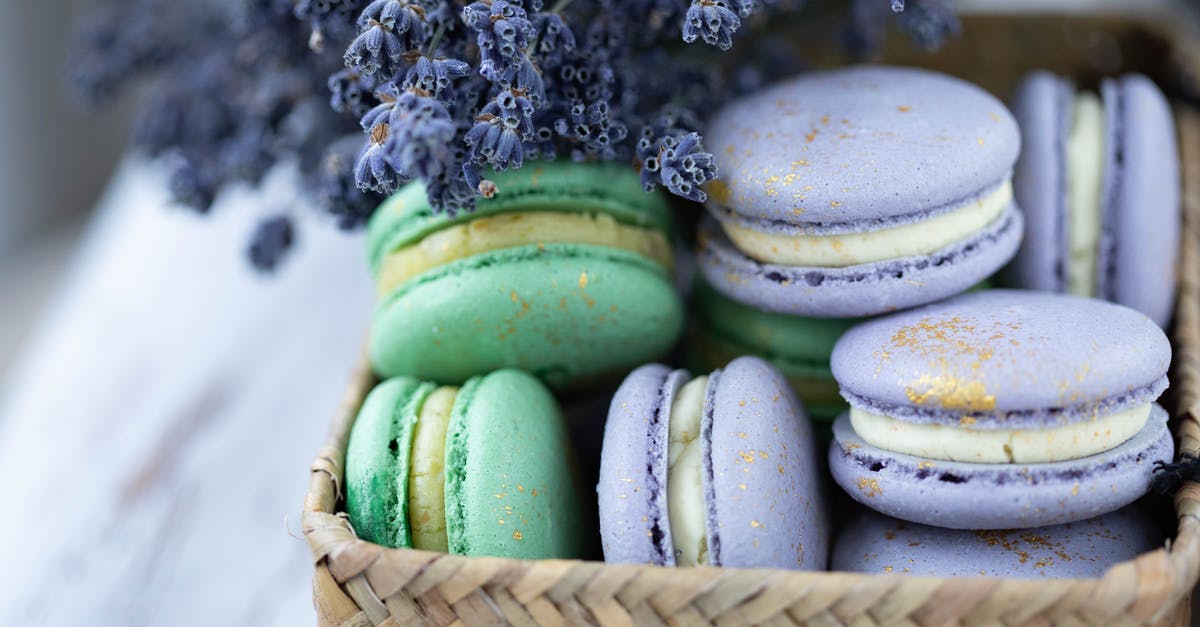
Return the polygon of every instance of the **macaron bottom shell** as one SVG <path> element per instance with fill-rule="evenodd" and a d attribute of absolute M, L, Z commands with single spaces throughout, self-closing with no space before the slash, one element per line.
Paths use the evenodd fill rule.
<path fill-rule="evenodd" d="M 911 522 L 957 529 L 1003 529 L 1047 526 L 1091 518 L 1125 506 L 1148 492 L 1156 461 L 1170 462 L 1174 449 L 1165 411 L 1156 404 L 1146 425 L 1135 437 L 1104 453 L 1069 461 L 1035 464 L 980 464 L 927 460 L 870 446 L 855 434 L 846 415 L 834 422 L 834 441 L 829 448 L 829 462 L 834 481 L 858 502 L 875 510 Z"/>
<path fill-rule="evenodd" d="M 756 262 L 735 247 L 714 219 L 706 216 L 701 223 L 698 261 L 702 274 L 718 290 L 730 298 L 763 310 L 812 317 L 855 317 L 881 314 L 932 302 L 963 292 L 1000 269 L 1015 253 L 1021 240 L 1024 222 L 1020 211 L 1012 204 L 996 221 L 970 239 L 950 245 L 930 255 L 838 268 L 781 266 Z"/>
<path fill-rule="evenodd" d="M 476 374 L 511 366 L 529 371 L 554 387 L 565 388 L 618 375 L 630 366 L 659 357 L 670 350 L 683 329 L 683 307 L 662 266 L 628 251 L 584 245 L 547 244 L 512 248 L 476 256 L 441 266 L 403 285 L 378 306 L 368 345 L 372 366 L 382 376 L 405 375 L 457 384 Z"/>

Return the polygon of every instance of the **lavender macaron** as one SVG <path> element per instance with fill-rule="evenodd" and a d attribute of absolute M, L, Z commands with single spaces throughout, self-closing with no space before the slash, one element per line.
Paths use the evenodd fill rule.
<path fill-rule="evenodd" d="M 1005 530 L 964 530 L 933 527 L 894 519 L 865 509 L 847 523 L 834 544 L 831 565 L 832 570 L 881 574 L 886 573 L 946 577 L 984 576 L 1014 578 L 1089 578 L 1101 576 L 1111 565 L 1134 558 L 1163 544 L 1162 533 L 1150 518 L 1135 505 L 1095 518 L 1047 527 Z"/>
<path fill-rule="evenodd" d="M 813 317 L 853 317 L 880 314 L 932 302 L 962 292 L 1002 267 L 1017 250 L 1024 222 L 1012 196 L 1011 173 L 1019 151 L 1020 135 L 1013 117 L 999 100 L 976 86 L 942 74 L 910 68 L 864 66 L 802 75 L 728 105 L 709 122 L 706 137 L 716 155 L 721 179 L 708 184 L 710 218 L 701 222 L 699 264 L 706 278 L 726 296 L 763 310 Z"/>
<path fill-rule="evenodd" d="M 829 535 L 820 464 L 808 417 L 783 376 L 764 361 L 744 356 L 707 375 L 693 378 L 689 372 L 655 364 L 640 367 L 627 377 L 612 400 L 605 431 L 598 489 L 601 537 L 606 562 L 680 566 L 701 565 L 819 570 L 827 566 Z"/>
<path fill-rule="evenodd" d="M 1014 193 L 1026 214 L 1026 235 L 1020 250 L 1004 275 L 1013 286 L 1102 298 L 1142 311 L 1162 327 L 1169 321 L 1175 300 L 1175 281 L 1180 235 L 1180 168 L 1173 117 L 1165 96 L 1147 77 L 1135 74 L 1102 81 L 1099 94 L 1078 90 L 1069 80 L 1044 72 L 1033 72 L 1020 86 L 1012 103 L 1023 134 L 1022 152 L 1014 174 Z"/>
<path fill-rule="evenodd" d="M 1097 300 L 1040 292 L 994 290 L 968 294 L 934 305 L 868 321 L 848 331 L 835 346 L 830 367 L 851 410 L 836 421 L 829 456 L 833 479 L 856 500 L 878 511 L 913 522 L 960 529 L 990 529 L 1039 527 L 1086 519 L 1118 509 L 1147 493 L 1156 462 L 1172 460 L 1173 444 L 1165 411 L 1154 402 L 1166 387 L 1171 348 L 1161 329 L 1144 315 L 1129 308 Z"/>

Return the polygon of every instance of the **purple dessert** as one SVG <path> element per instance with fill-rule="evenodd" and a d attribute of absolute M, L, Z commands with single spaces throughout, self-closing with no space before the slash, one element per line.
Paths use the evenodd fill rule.
<path fill-rule="evenodd" d="M 1098 517 L 1059 525 L 1025 529 L 993 530 L 966 530 L 939 528 L 899 520 L 863 509 L 846 525 L 834 544 L 831 566 L 834 570 L 881 574 L 885 573 L 945 577 L 1064 578 L 1099 578 L 1111 565 L 1134 558 L 1163 544 L 1162 533 L 1148 516 L 1135 505 Z"/>
<path fill-rule="evenodd" d="M 923 70 L 887 67 L 856 67 L 804 75 L 728 105 L 711 121 L 707 135 L 717 157 L 721 179 L 708 185 L 710 219 L 701 226 L 699 264 L 708 281 L 728 296 L 764 310 L 816 317 L 846 317 L 878 314 L 932 302 L 959 293 L 995 272 L 1015 254 L 1023 229 L 1022 217 L 1012 198 L 1011 175 L 1019 148 L 1019 133 L 1013 117 L 995 97 L 962 80 Z"/>
<path fill-rule="evenodd" d="M 1022 151 L 1014 175 L 1014 193 L 1027 218 L 1025 240 L 1004 276 L 1012 286 L 1098 297 L 1138 309 L 1163 327 L 1169 321 L 1174 304 L 1181 215 L 1179 158 L 1171 109 L 1163 93 L 1144 75 L 1130 75 L 1103 81 L 1099 94 L 1077 90 L 1069 80 L 1044 72 L 1034 72 L 1021 84 L 1013 101 L 1023 138 Z"/>
<path fill-rule="evenodd" d="M 602 541 L 606 561 L 671 566 L 700 565 L 785 568 L 811 570 L 824 569 L 828 558 L 828 524 L 820 477 L 821 471 L 808 417 L 783 376 L 759 358 L 743 357 L 708 375 L 694 378 L 687 372 L 658 365 L 643 366 L 630 374 L 614 397 L 606 426 L 598 489 Z"/>
<path fill-rule="evenodd" d="M 830 366 L 852 411 L 837 420 L 829 456 L 834 480 L 862 504 L 901 519 L 944 527 L 971 529 L 1021 528 L 1058 524 L 1100 515 L 1128 504 L 1148 491 L 1155 461 L 1171 461 L 1174 450 L 1165 412 L 1153 402 L 1166 387 L 1171 348 L 1161 329 L 1141 313 L 1112 303 L 1048 293 L 995 290 L 964 295 L 935 305 L 869 321 L 849 330 L 835 347 Z"/>

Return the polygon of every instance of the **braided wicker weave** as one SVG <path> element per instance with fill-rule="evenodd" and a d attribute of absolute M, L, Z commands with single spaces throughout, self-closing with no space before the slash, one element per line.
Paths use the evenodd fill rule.
<path fill-rule="evenodd" d="M 314 462 L 302 523 L 315 562 L 314 599 L 320 625 L 550 625 L 571 624 L 622 625 L 765 624 L 770 625 L 1187 624 L 1191 593 L 1200 575 L 1200 484 L 1189 482 L 1176 494 L 1177 534 L 1165 547 L 1110 568 L 1102 578 L 1081 580 L 947 579 L 906 576 L 702 568 L 676 569 L 557 560 L 535 561 L 464 557 L 386 548 L 357 539 L 344 515 L 340 514 L 342 470 L 348 435 L 358 407 L 374 380 L 364 365 L 355 375 L 327 442 Z M 1181 289 L 1173 338 L 1175 349 L 1170 403 L 1180 452 L 1200 453 L 1200 112 L 1177 106 L 1184 171 L 1184 236 Z M 1075 30 L 1077 34 L 1099 30 L 1112 37 L 1147 37 L 1146 25 L 1112 19 L 1061 20 L 988 17 L 967 20 L 966 39 L 986 48 L 988 40 L 1006 50 L 1019 46 L 1046 55 L 1054 69 L 1088 76 L 1083 53 L 1048 37 Z M 1145 68 L 1185 67 L 1200 73 L 1200 56 L 1187 49 L 1190 60 L 1162 38 L 1132 43 L 1137 54 L 1161 55 L 1145 60 Z M 973 72 L 958 71 L 972 62 L 960 47 L 936 58 L 899 58 L 899 62 L 928 65 L 979 79 Z M 1000 71 L 1007 82 L 979 80 L 1002 94 L 1030 64 L 1014 69 L 1010 63 Z M 1164 79 L 1160 71 L 1154 75 L 1195 96 L 1195 72 Z"/>

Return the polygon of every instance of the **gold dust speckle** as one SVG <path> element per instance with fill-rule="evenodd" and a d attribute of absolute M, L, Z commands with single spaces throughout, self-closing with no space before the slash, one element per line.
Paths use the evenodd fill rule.
<path fill-rule="evenodd" d="M 962 416 L 959 421 L 959 425 L 963 427 L 968 427 L 974 425 L 976 422 L 976 418 L 969 416 Z"/>
<path fill-rule="evenodd" d="M 750 464 L 754 464 L 755 458 L 753 452 L 741 451 L 739 455 L 743 461 Z"/>
<path fill-rule="evenodd" d="M 759 528 L 763 526 L 758 520 L 751 520 L 749 525 L 753 528 Z"/>
<path fill-rule="evenodd" d="M 724 181 L 717 179 L 709 182 L 705 185 L 705 189 L 715 202 L 722 205 L 728 205 L 731 199 L 732 195 L 730 188 Z"/>
<path fill-rule="evenodd" d="M 1071 495 L 1076 497 L 1079 493 L 1080 487 L 1079 483 L 1075 483 L 1072 488 Z"/>
<path fill-rule="evenodd" d="M 778 464 L 780 465 L 777 465 L 777 469 L 780 474 L 785 474 L 785 470 L 782 464 Z"/>
<path fill-rule="evenodd" d="M 512 535 L 513 539 L 518 541 L 523 540 L 523 535 L 521 531 L 517 530 L 515 530 Z"/>
<path fill-rule="evenodd" d="M 887 573 L 891 573 L 893 570 L 893 566 L 888 565 L 890 566 L 884 566 L 884 572 Z"/>
<path fill-rule="evenodd" d="M 769 454 L 764 450 L 760 450 L 759 452 L 759 456 L 764 459 L 768 459 L 769 458 Z"/>
<path fill-rule="evenodd" d="M 897 110 L 900 112 L 906 113 L 911 111 L 913 107 L 905 105 L 897 106 Z"/>
<path fill-rule="evenodd" d="M 579 289 L 586 289 L 588 282 L 588 276 L 586 272 L 581 273 L 579 280 Z"/>
<path fill-rule="evenodd" d="M 831 207 L 838 207 L 842 205 L 843 204 L 839 201 L 832 201 L 830 204 Z"/>
<path fill-rule="evenodd" d="M 850 443 L 844 447 L 845 452 L 849 453 L 861 447 L 858 443 Z"/>
<path fill-rule="evenodd" d="M 861 476 L 857 481 L 858 488 L 868 497 L 873 497 L 882 494 L 883 492 L 876 479 L 869 479 Z"/>
<path fill-rule="evenodd" d="M 743 407 L 746 406 L 746 401 L 744 400 L 739 400 L 739 406 Z"/>
<path fill-rule="evenodd" d="M 922 461 L 917 464 L 917 469 L 926 469 L 933 468 L 936 464 L 932 461 L 925 460 L 927 461 Z"/>
<path fill-rule="evenodd" d="M 977 138 L 977 143 L 982 146 L 985 145 L 985 141 L 984 138 L 980 137 Z"/>

